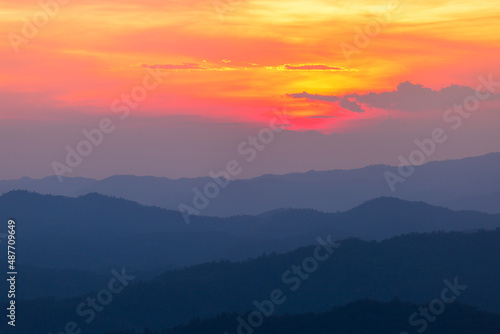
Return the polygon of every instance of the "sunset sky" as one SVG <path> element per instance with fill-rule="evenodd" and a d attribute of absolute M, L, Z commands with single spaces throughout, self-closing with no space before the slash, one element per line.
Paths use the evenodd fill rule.
<path fill-rule="evenodd" d="M 81 136 L 81 130 L 97 124 L 103 116 L 115 117 L 111 105 L 124 94 L 129 94 L 152 70 L 166 73 L 160 85 L 148 92 L 148 96 L 133 109 L 122 133 L 154 132 L 159 123 L 170 124 L 164 130 L 176 128 L 177 138 L 173 133 L 135 144 L 133 152 L 144 150 L 143 144 L 154 151 L 163 141 L 187 140 L 177 126 L 188 124 L 185 133 L 201 133 L 197 128 L 229 125 L 238 135 L 214 139 L 214 147 L 225 148 L 235 146 L 249 128 L 266 125 L 275 110 L 286 110 L 292 120 L 287 129 L 298 133 L 313 130 L 328 143 L 334 135 L 370 135 L 394 143 L 400 139 L 407 142 L 407 146 L 394 147 L 389 151 L 344 165 L 323 163 L 297 167 L 296 172 L 315 168 L 358 167 L 371 163 L 396 164 L 398 155 L 410 149 L 415 135 L 429 133 L 435 126 L 442 126 L 443 113 L 448 106 L 459 103 L 479 85 L 479 77 L 491 76 L 500 82 L 498 59 L 500 51 L 500 8 L 497 1 L 382 1 L 258 0 L 185 1 L 75 0 L 53 7 L 55 0 L 43 2 L 54 12 L 44 24 L 42 9 L 37 1 L 18 0 L 0 3 L 0 87 L 1 153 L 6 157 L 17 157 L 19 162 L 2 162 L 0 177 L 46 176 L 51 174 L 50 160 L 64 160 L 65 145 L 75 145 Z M 494 126 L 499 120 L 500 94 L 483 103 L 459 141 L 430 160 L 500 150 L 494 138 L 477 138 L 497 131 Z M 120 146 L 117 134 L 113 142 L 93 156 L 72 175 L 102 177 L 117 173 L 149 174 L 174 177 L 204 175 L 224 157 L 202 160 L 201 167 L 181 173 L 190 162 L 179 157 L 176 169 L 104 168 L 97 161 Z M 401 122 L 399 131 L 410 137 L 403 139 L 392 132 L 390 141 L 385 125 L 389 120 Z M 33 36 L 27 36 L 23 30 L 26 22 L 42 20 Z M 460 155 L 458 150 L 468 138 L 479 140 Z M 263 167 L 250 175 L 279 171 L 278 167 Z M 364 45 L 361 35 L 367 29 L 371 35 Z M 21 164 L 37 164 L 41 165 L 19 168 Z M 226 142 L 229 137 L 236 141 L 232 146 Z"/>

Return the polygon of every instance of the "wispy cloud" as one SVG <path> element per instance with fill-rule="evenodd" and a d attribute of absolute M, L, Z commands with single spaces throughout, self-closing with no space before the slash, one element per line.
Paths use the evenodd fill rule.
<path fill-rule="evenodd" d="M 313 119 L 329 118 L 335 118 L 338 116 L 328 115 L 313 115 L 315 116 L 310 116 L 306 118 Z"/>
<path fill-rule="evenodd" d="M 314 64 L 294 65 L 286 64 L 285 63 L 284 68 L 288 70 L 317 70 L 336 71 L 340 71 L 345 70 L 345 69 L 338 67 L 329 66 L 324 64 Z"/>
<path fill-rule="evenodd" d="M 192 70 L 203 71 L 228 71 L 235 70 L 235 68 L 228 67 L 222 66 L 224 67 L 219 67 L 201 66 L 196 63 L 184 63 L 182 64 L 161 64 L 151 65 L 143 64 L 140 66 L 144 68 L 157 69 L 162 69 L 178 71 L 188 71 Z"/>
<path fill-rule="evenodd" d="M 152 65 L 142 64 L 141 66 L 144 68 L 159 69 L 180 70 L 205 70 L 209 68 L 199 66 L 199 64 L 195 63 L 184 63 L 180 65 L 168 64 L 160 64 Z"/>

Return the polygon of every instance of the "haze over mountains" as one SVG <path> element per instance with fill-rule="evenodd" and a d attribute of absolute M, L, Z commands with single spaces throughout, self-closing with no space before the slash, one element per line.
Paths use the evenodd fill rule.
<path fill-rule="evenodd" d="M 490 312 L 499 313 L 500 288 L 496 279 L 500 274 L 500 229 L 493 231 L 467 233 L 459 232 L 406 235 L 379 242 L 354 240 L 343 240 L 335 247 L 326 244 L 303 247 L 285 254 L 272 254 L 237 263 L 227 262 L 214 262 L 166 272 L 147 282 L 133 279 L 123 292 L 114 296 L 113 301 L 88 324 L 82 321 L 88 317 L 78 317 L 75 308 L 89 297 L 96 296 L 96 291 L 76 298 L 60 300 L 49 298 L 23 302 L 23 306 L 19 311 L 20 318 L 30 317 L 30 323 L 20 323 L 19 328 L 24 333 L 39 334 L 64 328 L 65 323 L 75 319 L 88 333 L 101 334 L 109 330 L 130 329 L 161 329 L 186 323 L 191 319 L 212 317 L 225 312 L 243 313 L 255 309 L 255 300 L 259 303 L 269 298 L 271 290 L 280 289 L 287 301 L 277 306 L 274 314 L 320 312 L 365 298 L 381 301 L 388 301 L 396 297 L 419 304 L 440 298 L 442 290 L 448 286 L 445 280 L 457 287 L 459 301 Z M 318 263 L 315 270 L 305 270 L 306 259 L 312 257 L 318 247 L 322 248 L 322 256 L 332 251 L 327 259 Z M 418 310 L 403 313 L 400 321 L 407 320 L 409 315 Z M 399 304 L 400 310 L 412 309 Z M 302 267 L 302 271 L 295 271 L 294 266 Z M 7 326 L 2 322 L 0 330 Z M 472 324 L 480 323 L 471 319 Z"/>
<path fill-rule="evenodd" d="M 152 334 L 146 328 L 173 334 L 197 334 L 233 325 L 236 315 L 251 311 L 255 301 L 263 301 L 275 287 L 287 292 L 287 302 L 276 309 L 269 325 L 264 325 L 263 332 L 272 331 L 272 324 L 284 329 L 283 318 L 298 324 L 290 331 L 303 327 L 311 329 L 318 320 L 326 331 L 328 321 L 343 316 L 359 319 L 334 322 L 351 334 L 367 329 L 354 326 L 372 310 L 411 310 L 438 297 L 446 280 L 467 286 L 459 302 L 478 308 L 455 304 L 450 305 L 450 318 L 441 317 L 435 328 L 457 328 L 457 334 L 466 329 L 494 334 L 499 316 L 483 312 L 500 313 L 498 280 L 500 264 L 500 214 L 461 209 L 455 210 L 405 198 L 418 198 L 460 206 L 464 202 L 490 212 L 498 211 L 495 189 L 500 189 L 498 175 L 500 153 L 480 157 L 432 163 L 416 168 L 415 173 L 391 193 L 384 177 L 387 169 L 397 173 L 397 167 L 372 166 L 357 170 L 262 176 L 256 179 L 231 181 L 199 216 L 194 215 L 186 222 L 174 199 L 182 194 L 189 199 L 194 189 L 214 180 L 209 178 L 171 180 L 162 178 L 117 176 L 100 181 L 70 177 L 60 184 L 56 178 L 1 181 L 0 216 L 16 218 L 16 248 L 20 249 L 17 263 L 20 273 L 18 285 L 27 287 L 18 291 L 18 318 L 30 318 L 30 322 L 18 323 L 19 333 L 42 334 L 59 331 L 75 318 L 86 332 L 97 334 L 141 332 Z M 126 272 L 133 278 L 124 291 L 113 296 L 113 302 L 87 324 L 76 307 L 100 293 L 116 270 Z M 338 242 L 332 255 L 304 278 L 294 277 L 296 265 L 301 265 L 319 246 L 332 249 L 331 242 Z M 399 318 L 382 314 L 383 322 L 374 322 L 372 328 L 410 330 L 403 314 Z M 259 212 L 253 215 L 241 214 L 222 217 L 205 215 L 212 209 L 224 216 L 241 211 Z M 153 201 L 166 195 L 173 210 L 160 207 Z M 72 196 L 45 194 L 10 188 L 23 188 Z M 452 321 L 459 317 L 474 317 L 473 321 Z M 335 212 L 311 209 L 315 205 Z M 7 291 L 7 280 L 0 287 Z M 4 295 L 0 307 L 6 308 Z"/>
<path fill-rule="evenodd" d="M 115 176 L 100 181 L 81 178 L 67 178 L 61 184 L 54 178 L 0 181 L 0 216 L 16 218 L 19 255 L 17 262 L 20 273 L 18 299 L 22 307 L 18 311 L 19 319 L 30 317 L 30 321 L 18 325 L 19 333 L 44 334 L 61 329 L 76 317 L 85 332 L 129 334 L 129 330 L 151 334 L 146 328 L 173 334 L 197 334 L 233 326 L 235 316 L 253 310 L 253 302 L 263 300 L 277 287 L 287 292 L 287 302 L 278 308 L 261 331 L 272 331 L 273 325 L 283 329 L 285 320 L 298 324 L 290 331 L 312 327 L 319 321 L 325 331 L 334 317 L 349 317 L 344 321 L 334 321 L 339 326 L 345 326 L 347 334 L 360 333 L 367 328 L 355 325 L 373 309 L 401 312 L 401 318 L 380 314 L 384 322 L 374 322 L 372 328 L 410 330 L 402 310 L 412 310 L 440 295 L 445 279 L 468 286 L 457 304 L 450 305 L 450 318 L 441 317 L 435 328 L 457 328 L 457 334 L 466 329 L 494 334 L 499 317 L 485 312 L 499 313 L 500 291 L 496 283 L 500 273 L 500 214 L 495 189 L 499 189 L 500 153 L 480 157 L 431 163 L 421 166 L 392 193 L 384 177 L 386 171 L 398 172 L 397 167 L 371 166 L 357 170 L 298 173 L 285 175 L 266 175 L 255 179 L 231 181 L 199 216 L 192 215 L 188 224 L 177 207 L 180 198 L 191 201 L 194 187 L 202 188 L 211 178 L 169 180 L 165 178 Z M 123 270 L 134 278 L 123 292 L 114 296 L 111 304 L 87 324 L 75 308 L 104 289 L 113 270 Z M 335 241 L 339 243 L 331 257 L 304 279 L 283 276 L 285 272 L 312 255 L 318 244 L 325 245 Z M 473 317 L 474 321 L 452 321 L 459 317 Z M 217 212 L 224 217 L 208 216 L 208 212 Z M 465 203 L 479 210 L 465 210 Z M 6 297 L 1 296 L 0 306 L 4 307 Z M 8 290 L 5 280 L 0 288 Z M 168 204 L 159 205 L 164 198 Z M 290 289 L 293 282 L 298 289 Z"/>
<path fill-rule="evenodd" d="M 134 269 L 149 270 L 196 264 L 220 259 L 241 260 L 274 251 L 283 252 L 315 243 L 318 235 L 331 235 L 334 241 L 351 237 L 367 240 L 380 240 L 411 232 L 490 230 L 500 227 L 500 216 L 471 211 L 453 211 L 419 202 L 410 202 L 393 198 L 381 198 L 369 201 L 351 210 L 340 213 L 324 213 L 313 210 L 297 209 L 276 210 L 259 216 L 237 216 L 229 218 L 194 216 L 190 224 L 186 224 L 179 212 L 153 207 L 146 207 L 131 201 L 92 194 L 76 198 L 31 193 L 24 191 L 14 191 L 0 196 L 0 215 L 8 216 L 9 212 L 17 212 L 18 233 L 23 236 L 18 242 L 25 255 L 19 259 L 20 264 L 44 267 L 102 271 L 123 263 Z"/>
<path fill-rule="evenodd" d="M 301 208 L 314 209 L 326 212 L 346 211 L 368 200 L 384 196 L 391 196 L 412 201 L 420 201 L 457 210 L 475 210 L 490 213 L 500 213 L 500 179 L 497 174 L 500 169 L 500 153 L 491 153 L 484 156 L 455 160 L 432 162 L 415 168 L 414 173 L 403 182 L 395 184 L 395 192 L 391 191 L 384 174 L 388 171 L 398 175 L 398 168 L 384 165 L 375 165 L 353 170 L 339 170 L 288 174 L 284 175 L 265 175 L 251 179 L 231 181 L 227 187 L 220 190 L 219 195 L 212 199 L 206 207 L 198 211 L 200 215 L 225 217 L 245 214 L 254 215 L 277 209 L 288 208 Z M 172 179 L 155 177 L 123 176 L 110 177 L 99 181 L 94 179 L 80 178 L 65 178 L 61 184 L 55 176 L 42 179 L 32 179 L 28 178 L 0 181 L 0 192 L 4 193 L 16 189 L 35 191 L 44 194 L 51 194 L 69 196 L 78 196 L 90 193 L 97 193 L 132 200 L 142 204 L 177 210 L 181 202 L 194 208 L 195 188 L 203 192 L 204 186 L 214 180 L 208 177 Z"/>

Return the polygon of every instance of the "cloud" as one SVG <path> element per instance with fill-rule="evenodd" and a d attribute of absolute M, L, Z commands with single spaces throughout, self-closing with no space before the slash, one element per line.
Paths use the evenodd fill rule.
<path fill-rule="evenodd" d="M 309 71 L 348 71 L 351 69 L 346 69 L 338 67 L 329 66 L 322 64 L 316 64 L 294 65 L 287 64 L 278 66 L 262 66 L 256 63 L 244 63 L 237 65 L 233 66 L 233 68 L 225 67 L 221 67 L 201 66 L 197 63 L 183 63 L 181 64 L 157 64 L 153 65 L 145 64 L 141 64 L 141 67 L 154 69 L 156 68 L 170 70 L 231 70 L 245 68 L 249 65 L 256 67 L 261 67 L 269 69 L 286 70 Z M 225 64 L 233 63 L 230 59 L 223 59 L 219 61 Z M 208 62 L 204 60 L 204 65 Z"/>
<path fill-rule="evenodd" d="M 475 95 L 475 90 L 467 86 L 453 85 L 436 90 L 406 81 L 398 84 L 397 88 L 393 91 L 377 93 L 371 92 L 364 94 L 359 94 L 355 93 L 342 96 L 311 94 L 305 92 L 296 94 L 288 94 L 286 95 L 295 98 L 306 98 L 312 100 L 317 100 L 331 102 L 338 102 L 342 108 L 355 112 L 363 112 L 362 105 L 369 107 L 378 108 L 389 110 L 399 110 L 413 112 L 440 109 L 445 109 L 456 104 L 462 104 L 466 97 Z M 500 99 L 500 94 L 496 94 L 489 99 L 496 100 Z"/>
<path fill-rule="evenodd" d="M 349 110 L 355 112 L 364 112 L 360 104 L 355 101 L 352 101 L 348 98 L 345 97 L 341 99 L 339 105 L 344 109 Z"/>
<path fill-rule="evenodd" d="M 184 63 L 181 65 L 168 64 L 158 65 L 160 64 L 152 65 L 142 64 L 141 66 L 144 68 L 149 68 L 154 69 L 158 68 L 160 69 L 181 70 L 206 70 L 207 68 L 199 66 L 197 63 Z"/>
<path fill-rule="evenodd" d="M 315 64 L 295 65 L 286 64 L 285 63 L 284 68 L 288 70 L 319 70 L 340 71 L 344 70 L 344 69 L 337 67 L 328 66 L 323 64 Z"/>
<path fill-rule="evenodd" d="M 329 102 L 339 102 L 339 106 L 347 110 L 354 112 L 364 112 L 361 105 L 352 98 L 345 96 L 343 97 L 314 94 L 310 94 L 306 92 L 291 94 L 287 94 L 287 96 L 295 98 L 306 98 L 310 100 L 317 100 Z"/>
<path fill-rule="evenodd" d="M 370 93 L 362 95 L 354 94 L 350 96 L 354 98 L 359 102 L 377 108 L 390 109 L 395 109 L 414 112 L 436 109 L 444 109 L 455 104 L 461 104 L 466 96 L 474 95 L 474 90 L 466 86 L 452 85 L 436 91 L 418 84 L 413 84 L 408 81 L 398 84 L 396 91 L 377 93 Z"/>
<path fill-rule="evenodd" d="M 184 63 L 180 65 L 174 64 L 160 64 L 152 65 L 142 64 L 141 67 L 146 68 L 156 69 L 177 70 L 193 70 L 216 71 L 228 71 L 235 70 L 234 68 L 228 67 L 203 67 L 196 63 Z M 227 61 L 225 63 L 229 62 L 231 61 Z M 206 63 L 206 61 L 203 62 Z"/>
<path fill-rule="evenodd" d="M 310 94 L 304 91 L 305 92 L 292 94 L 287 94 L 287 96 L 295 98 L 306 98 L 312 100 L 317 100 L 331 102 L 336 102 L 340 100 L 340 98 L 336 96 L 331 96 L 315 94 Z"/>

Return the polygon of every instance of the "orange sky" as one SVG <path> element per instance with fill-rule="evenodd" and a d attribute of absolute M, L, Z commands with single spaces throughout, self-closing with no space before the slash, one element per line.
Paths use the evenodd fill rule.
<path fill-rule="evenodd" d="M 333 95 L 394 90 L 400 82 L 409 81 L 435 89 L 455 84 L 475 87 L 478 75 L 499 74 L 498 59 L 500 48 L 500 11 L 497 1 L 401 1 L 398 7 L 397 1 L 241 0 L 228 7 L 229 0 L 211 1 L 126 1 L 74 0 L 58 5 L 57 13 L 41 23 L 37 33 L 27 39 L 23 34 L 23 20 L 43 19 L 41 6 L 35 1 L 0 2 L 0 44 L 0 90 L 6 102 L 0 112 L 0 119 L 54 119 L 80 113 L 110 113 L 110 103 L 140 83 L 148 72 L 145 67 L 158 65 L 170 74 L 135 111 L 139 115 L 195 115 L 223 121 L 257 122 L 266 120 L 272 109 L 285 107 L 295 117 L 294 130 L 313 129 L 332 131 L 349 126 L 347 120 L 385 117 L 384 111 L 373 110 L 361 114 L 343 110 L 335 103 L 290 98 L 287 94 L 306 92 L 313 94 Z M 356 35 L 367 27 L 378 29 L 368 44 L 346 59 L 341 46 L 353 46 Z"/>

